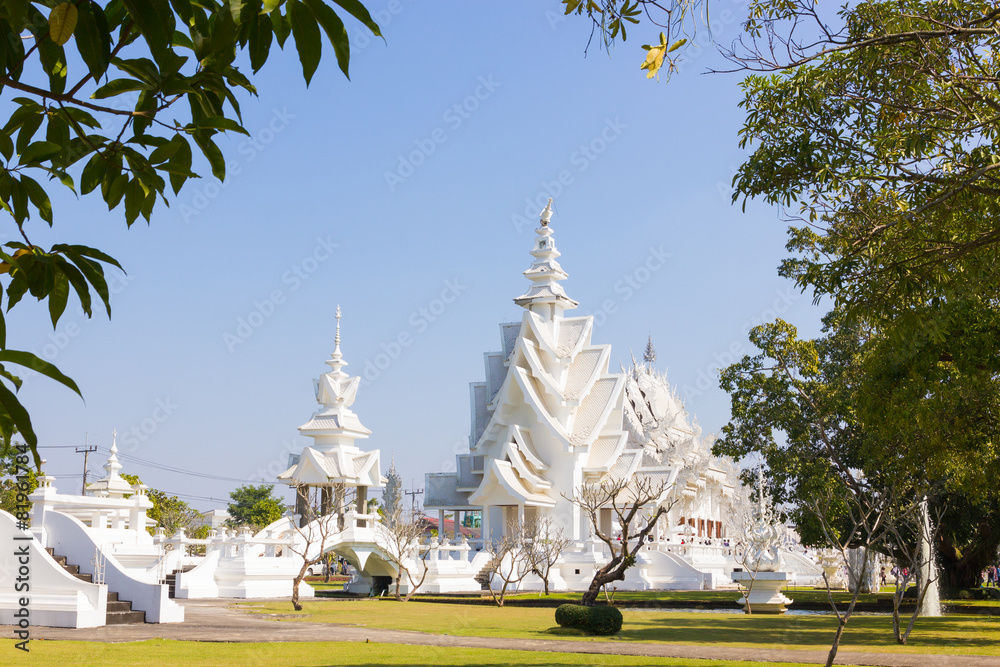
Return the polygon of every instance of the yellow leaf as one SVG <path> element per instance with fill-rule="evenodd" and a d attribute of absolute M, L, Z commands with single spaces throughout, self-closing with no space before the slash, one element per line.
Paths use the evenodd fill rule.
<path fill-rule="evenodd" d="M 666 52 L 665 44 L 660 46 L 652 46 L 648 51 L 645 61 L 640 65 L 640 69 L 647 69 L 647 79 L 651 79 L 655 76 L 658 76 L 658 72 L 662 65 Z"/>
<path fill-rule="evenodd" d="M 68 42 L 74 31 L 78 20 L 78 11 L 75 5 L 69 2 L 58 5 L 52 9 L 49 18 L 49 25 L 50 29 L 49 34 L 52 41 L 59 45 L 63 45 Z"/>

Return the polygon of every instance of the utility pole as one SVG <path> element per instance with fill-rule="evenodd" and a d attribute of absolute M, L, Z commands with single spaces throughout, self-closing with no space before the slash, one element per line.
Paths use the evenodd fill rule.
<path fill-rule="evenodd" d="M 424 489 L 415 489 L 411 491 L 404 491 L 405 495 L 411 496 L 411 516 L 415 517 L 417 513 L 417 496 L 424 494 Z M 411 484 L 413 484 L 413 480 L 411 480 Z"/>
<path fill-rule="evenodd" d="M 84 458 L 83 481 L 81 495 L 86 495 L 87 477 L 88 472 L 87 470 L 89 453 L 97 450 L 97 446 L 89 446 L 89 433 L 85 435 L 85 447 L 78 447 L 75 449 L 76 453 L 84 453 Z"/>

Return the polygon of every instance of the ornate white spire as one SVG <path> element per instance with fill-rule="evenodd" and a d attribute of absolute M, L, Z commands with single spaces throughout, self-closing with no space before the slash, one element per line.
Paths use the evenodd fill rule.
<path fill-rule="evenodd" d="M 107 475 L 106 479 L 112 479 L 118 476 L 118 472 L 123 468 L 117 457 L 118 448 L 117 450 L 116 439 L 117 433 L 116 429 L 113 429 L 113 440 L 111 448 L 109 450 L 110 455 L 104 466 Z"/>
<path fill-rule="evenodd" d="M 341 338 L 340 337 L 340 320 L 342 315 L 339 304 L 336 310 L 336 320 L 335 349 L 331 356 L 325 363 L 330 366 L 333 371 L 333 375 L 340 377 L 347 377 L 348 375 L 342 369 L 349 364 L 343 360 L 343 356 L 340 347 Z"/>
<path fill-rule="evenodd" d="M 325 362 L 332 370 L 320 376 L 316 383 L 316 400 L 322 407 L 313 417 L 320 416 L 339 419 L 342 423 L 337 428 L 349 424 L 367 432 L 350 409 L 355 400 L 360 384 L 360 377 L 350 375 L 343 370 L 348 364 L 344 361 L 340 346 L 341 341 L 340 328 L 341 310 L 338 305 L 336 312 L 337 321 L 335 339 L 335 349 L 330 359 Z"/>
<path fill-rule="evenodd" d="M 115 428 L 113 432 L 113 441 L 109 451 L 109 458 L 103 467 L 107 474 L 103 478 L 87 486 L 87 491 L 94 495 L 105 495 L 119 498 L 126 494 L 135 493 L 130 484 L 120 476 L 119 472 L 123 467 L 117 457 L 118 449 L 116 443 L 117 432 Z"/>
<path fill-rule="evenodd" d="M 555 245 L 552 228 L 548 227 L 552 214 L 551 197 L 540 215 L 540 226 L 535 231 L 537 236 L 531 254 L 535 259 L 530 268 L 523 273 L 533 283 L 526 293 L 514 299 L 516 304 L 541 315 L 547 319 L 561 314 L 563 310 L 575 308 L 579 303 L 567 296 L 559 282 L 568 278 L 568 274 L 563 270 L 557 261 L 560 254 Z"/>
<path fill-rule="evenodd" d="M 644 354 L 644 361 L 647 365 L 651 365 L 655 363 L 656 357 L 656 353 L 652 343 L 651 333 L 648 338 L 647 345 Z"/>

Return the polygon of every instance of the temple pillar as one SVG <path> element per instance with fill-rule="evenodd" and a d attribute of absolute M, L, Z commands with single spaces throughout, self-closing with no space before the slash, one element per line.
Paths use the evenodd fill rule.
<path fill-rule="evenodd" d="M 366 514 L 367 498 L 367 486 L 358 486 L 356 489 L 356 512 L 359 514 Z M 367 523 L 364 519 L 357 519 L 357 527 L 362 528 L 366 527 Z"/>
<path fill-rule="evenodd" d="M 445 526 L 444 522 L 445 520 L 445 514 L 444 510 L 438 510 L 438 535 L 439 539 L 445 537 Z"/>
<path fill-rule="evenodd" d="M 331 513 L 332 497 L 332 488 L 327 486 L 328 487 L 322 487 L 321 492 L 321 507 L 320 512 L 321 516 L 326 516 Z"/>
<path fill-rule="evenodd" d="M 345 495 L 346 491 L 343 484 L 338 484 L 334 489 L 334 497 L 335 511 L 338 517 L 338 530 L 344 530 L 344 513 L 346 509 Z"/>
<path fill-rule="evenodd" d="M 307 522 L 308 508 L 308 501 L 309 487 L 306 485 L 300 485 L 296 487 L 296 513 L 300 515 L 299 526 L 304 527 L 308 521 Z"/>

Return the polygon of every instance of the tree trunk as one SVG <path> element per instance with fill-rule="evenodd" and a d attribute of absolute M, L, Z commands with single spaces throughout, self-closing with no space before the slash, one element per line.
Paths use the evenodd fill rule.
<path fill-rule="evenodd" d="M 299 586 L 305 575 L 308 568 L 311 563 L 305 561 L 299 572 L 296 576 L 293 581 L 292 596 L 291 600 L 295 611 L 301 611 L 303 608 L 299 601 Z"/>
<path fill-rule="evenodd" d="M 979 521 L 972 544 L 960 550 L 954 543 L 951 536 L 941 532 L 936 549 L 941 565 L 941 583 L 945 589 L 977 588 L 980 583 L 980 572 L 994 561 L 1000 541 L 1000 531 L 995 531 L 988 521 Z"/>

